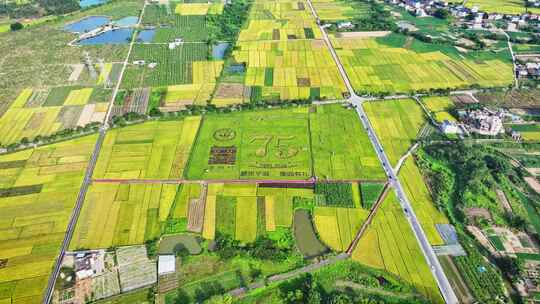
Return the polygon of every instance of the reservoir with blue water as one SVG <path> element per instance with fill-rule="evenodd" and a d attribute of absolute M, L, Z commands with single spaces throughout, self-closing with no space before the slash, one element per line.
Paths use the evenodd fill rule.
<path fill-rule="evenodd" d="M 139 18 L 134 16 L 125 17 L 118 20 L 111 20 L 111 18 L 104 16 L 90 16 L 65 26 L 64 29 L 71 32 L 81 35 L 78 41 L 73 42 L 79 45 L 123 44 L 130 42 L 138 22 Z M 147 43 L 152 41 L 155 35 L 155 29 L 142 29 L 137 35 L 137 42 Z M 88 33 L 93 31 L 97 31 L 94 33 Z"/>
<path fill-rule="evenodd" d="M 229 43 L 223 42 L 221 42 L 214 46 L 213 45 L 212 54 L 213 59 L 217 60 L 221 60 L 224 59 L 225 54 L 229 46 Z"/>
<path fill-rule="evenodd" d="M 134 16 L 128 16 L 130 17 L 125 17 L 121 19 L 114 21 L 113 20 L 114 25 L 121 27 L 132 27 L 137 25 L 139 18 Z"/>
<path fill-rule="evenodd" d="M 120 28 L 122 29 L 117 29 L 104 32 L 96 36 L 81 40 L 77 43 L 80 45 L 90 45 L 111 44 L 119 44 L 130 43 L 132 35 L 134 30 L 130 28 Z"/>
<path fill-rule="evenodd" d="M 109 0 L 81 0 L 79 4 L 81 8 L 84 8 L 96 5 L 100 5 L 107 2 Z"/>
<path fill-rule="evenodd" d="M 111 22 L 111 18 L 104 16 L 89 16 L 78 21 L 67 25 L 63 28 L 66 30 L 75 33 L 83 33 L 91 31 L 99 27 L 101 27 Z"/>

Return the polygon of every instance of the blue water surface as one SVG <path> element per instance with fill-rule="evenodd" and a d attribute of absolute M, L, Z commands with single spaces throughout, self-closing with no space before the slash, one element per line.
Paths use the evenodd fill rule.
<path fill-rule="evenodd" d="M 139 42 L 143 42 L 148 43 L 153 41 L 156 31 L 153 29 L 149 29 L 147 30 L 142 30 L 138 33 L 137 37 L 137 41 Z"/>
<path fill-rule="evenodd" d="M 76 33 L 82 33 L 90 31 L 102 26 L 110 22 L 110 18 L 103 16 L 90 16 L 76 22 L 66 25 L 63 29 Z"/>
<path fill-rule="evenodd" d="M 99 5 L 104 3 L 108 1 L 109 0 L 81 0 L 80 3 L 80 7 L 83 8 L 84 8 L 95 5 Z"/>
<path fill-rule="evenodd" d="M 79 41 L 78 44 L 83 45 L 88 45 L 111 44 L 122 44 L 129 43 L 134 30 L 130 28 L 124 28 L 115 30 L 108 31 L 97 36 Z"/>
<path fill-rule="evenodd" d="M 130 16 L 129 17 L 125 17 L 113 22 L 118 26 L 126 27 L 130 26 L 134 26 L 137 25 L 139 17 Z"/>
<path fill-rule="evenodd" d="M 229 45 L 229 43 L 221 42 L 223 43 L 219 43 L 213 47 L 212 51 L 212 55 L 213 59 L 215 59 L 220 60 L 224 58 L 226 50 L 228 49 Z"/>

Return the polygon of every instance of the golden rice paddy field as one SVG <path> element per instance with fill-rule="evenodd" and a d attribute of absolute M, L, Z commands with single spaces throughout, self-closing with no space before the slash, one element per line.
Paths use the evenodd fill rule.
<path fill-rule="evenodd" d="M 431 44 L 425 45 L 415 41 L 414 48 L 405 48 L 381 43 L 377 38 L 357 39 L 350 39 L 334 38 L 333 43 L 350 79 L 355 90 L 359 93 L 378 93 L 382 92 L 395 93 L 407 93 L 412 91 L 427 90 L 441 88 L 462 88 L 477 85 L 487 87 L 501 87 L 511 84 L 513 77 L 513 69 L 510 61 L 497 58 L 486 59 L 463 57 L 454 54 L 450 56 L 443 50 Z"/>
<path fill-rule="evenodd" d="M 477 7 L 482 11 L 489 13 L 514 14 L 516 15 L 525 13 L 526 9 L 525 4 L 526 0 L 472 0 L 466 2 L 465 6 L 469 8 Z M 535 14 L 540 14 L 540 8 L 535 8 L 533 7 L 528 9 L 529 12 Z"/>
<path fill-rule="evenodd" d="M 200 122 L 200 117 L 195 116 L 176 121 L 152 121 L 141 124 L 111 130 L 107 133 L 94 173 L 94 178 L 160 178 L 164 179 L 182 177 L 185 166 L 190 154 L 191 148 L 197 134 Z"/>
<path fill-rule="evenodd" d="M 186 16 L 193 15 L 209 15 L 222 14 L 224 7 L 224 3 L 179 3 L 175 9 L 175 13 Z"/>
<path fill-rule="evenodd" d="M 167 219 L 177 193 L 178 185 L 146 184 L 123 184 L 113 183 L 101 184 L 97 183 L 90 186 L 70 247 L 73 251 L 82 248 L 108 248 L 114 246 L 121 246 L 142 244 L 147 240 L 158 238 L 161 234 L 163 226 Z"/>
<path fill-rule="evenodd" d="M 457 121 L 455 117 L 449 112 L 454 107 L 454 103 L 449 97 L 445 96 L 432 96 L 430 97 L 423 97 L 422 101 L 426 107 L 432 114 L 434 118 L 437 122 L 441 123 L 445 120 L 453 122 Z"/>
<path fill-rule="evenodd" d="M 396 165 L 399 160 L 407 151 L 412 145 L 419 131 L 426 121 L 424 112 L 420 106 L 413 99 L 400 99 L 402 100 L 375 101 L 362 104 L 370 122 L 383 146 L 392 165 Z"/>
<path fill-rule="evenodd" d="M 252 6 L 247 24 L 241 31 L 233 55 L 236 62 L 245 64 L 247 68 L 243 82 L 245 86 L 251 87 L 251 100 L 277 100 L 322 99 L 339 99 L 346 90 L 340 75 L 328 49 L 321 39 L 322 35 L 306 1 L 292 1 L 288 0 L 274 1 L 256 0 Z"/>
<path fill-rule="evenodd" d="M 398 276 L 405 281 L 413 285 L 417 290 L 428 298 L 431 303 L 444 303 L 444 301 L 429 267 L 419 247 L 418 243 L 400 206 L 394 191 L 390 191 L 377 212 L 372 222 L 355 249 L 352 256 L 354 260 L 374 268 L 386 270 Z"/>
<path fill-rule="evenodd" d="M 346 90 L 345 86 L 330 53 L 322 40 L 298 40 L 296 41 L 281 41 L 277 42 L 263 41 L 240 42 L 233 54 L 236 61 L 246 63 L 247 69 L 244 83 L 248 86 L 261 88 L 262 99 L 288 100 L 307 99 L 317 94 L 321 99 L 339 99 Z"/>
<path fill-rule="evenodd" d="M 321 240 L 329 247 L 338 252 L 346 251 L 362 225 L 369 215 L 369 211 L 364 209 L 358 208 L 324 207 L 315 207 L 313 214 L 313 221 Z"/>
<path fill-rule="evenodd" d="M 0 303 L 40 303 L 50 273 L 59 251 L 83 178 L 86 168 L 98 136 L 93 135 L 65 142 L 0 156 L 0 261 L 4 266 L 0 267 Z"/>
<path fill-rule="evenodd" d="M 0 144 L 5 145 L 15 143 L 24 138 L 32 140 L 37 136 L 47 136 L 63 129 L 86 125 L 93 122 L 103 122 L 108 106 L 106 102 L 110 93 L 101 89 L 74 87 L 58 87 L 48 90 L 23 89 L 4 114 L 0 116 Z"/>

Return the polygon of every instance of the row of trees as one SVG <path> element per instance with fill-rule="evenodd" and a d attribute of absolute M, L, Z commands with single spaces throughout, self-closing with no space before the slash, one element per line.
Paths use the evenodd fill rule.
<path fill-rule="evenodd" d="M 7 2 L 3 0 L 0 4 L 0 15 L 4 15 L 14 19 L 39 17 L 45 15 L 63 15 L 80 9 L 79 0 L 33 0 L 22 4 L 13 1 Z"/>

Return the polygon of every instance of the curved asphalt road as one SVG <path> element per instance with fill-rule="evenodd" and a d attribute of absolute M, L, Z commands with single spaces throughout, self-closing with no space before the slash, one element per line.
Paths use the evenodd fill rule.
<path fill-rule="evenodd" d="M 365 100 L 356 95 L 343 66 L 325 30 L 320 24 L 318 15 L 311 2 L 311 0 L 307 0 L 311 10 L 318 23 L 325 42 L 337 66 L 342 77 L 351 96 L 348 101 L 354 106 L 359 117 L 367 133 L 389 179 L 390 186 L 394 188 L 401 205 L 420 246 L 428 264 L 431 269 L 439 287 L 441 293 L 446 303 L 453 304 L 459 302 L 431 246 L 428 241 L 426 236 L 418 221 L 409 201 L 404 192 L 402 187 L 382 146 L 363 109 L 362 104 Z"/>

